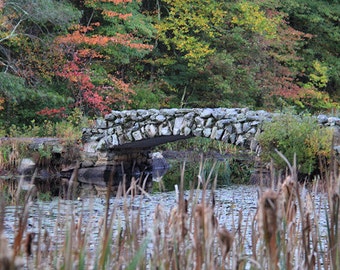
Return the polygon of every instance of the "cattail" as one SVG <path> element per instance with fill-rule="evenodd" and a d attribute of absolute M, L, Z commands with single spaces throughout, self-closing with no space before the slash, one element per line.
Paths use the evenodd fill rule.
<path fill-rule="evenodd" d="M 284 209 L 284 212 L 287 223 L 289 223 L 293 221 L 296 215 L 297 210 L 296 199 L 296 188 L 297 182 L 290 176 L 288 176 L 284 181 L 281 187 L 280 192 L 280 196 L 281 196 Z"/>
<path fill-rule="evenodd" d="M 185 199 L 182 204 L 179 203 L 178 207 L 174 207 L 171 212 L 170 215 L 168 223 L 168 227 L 172 230 L 173 230 L 179 233 L 180 231 L 180 235 L 177 236 L 180 236 L 182 240 L 187 235 L 188 231 L 186 224 L 187 217 L 188 211 L 188 201 Z"/>
<path fill-rule="evenodd" d="M 6 270 L 11 269 L 15 270 L 18 269 L 22 269 L 24 263 L 21 257 L 15 256 L 17 257 L 13 257 L 13 251 L 9 248 L 9 244 L 7 240 L 1 232 L 0 235 L 0 270 Z"/>
<path fill-rule="evenodd" d="M 201 269 L 203 263 L 207 269 L 214 269 L 214 264 L 212 252 L 212 248 L 213 244 L 216 234 L 216 230 L 218 226 L 218 221 L 215 216 L 213 208 L 203 203 L 196 205 L 195 209 L 194 218 L 194 244 L 196 255 L 196 269 Z"/>
<path fill-rule="evenodd" d="M 11 261 L 12 253 L 10 249 L 9 250 L 9 245 L 7 240 L 1 233 L 0 238 L 0 270 L 10 269 L 11 265 Z"/>
<path fill-rule="evenodd" d="M 196 206 L 195 213 L 195 217 L 196 221 L 200 228 L 209 228 L 213 229 L 217 228 L 218 224 L 218 222 L 217 218 L 216 218 L 213 210 L 211 207 L 203 205 L 204 204 L 199 204 Z"/>
<path fill-rule="evenodd" d="M 31 256 L 32 254 L 32 244 L 34 237 L 34 233 L 30 232 L 31 233 L 27 233 L 27 234 L 24 247 L 25 247 L 25 251 L 27 256 Z"/>
<path fill-rule="evenodd" d="M 224 261 L 226 257 L 232 246 L 233 240 L 234 238 L 231 232 L 230 232 L 225 228 L 224 227 L 218 230 L 218 237 L 222 252 L 223 261 Z"/>
<path fill-rule="evenodd" d="M 280 203 L 278 193 L 272 190 L 270 190 L 263 193 L 262 197 L 260 198 L 259 207 L 259 222 L 261 234 L 263 235 L 264 240 L 269 256 L 271 265 L 271 269 L 278 269 L 278 247 L 276 239 L 277 234 L 279 230 L 279 222 L 281 215 Z"/>

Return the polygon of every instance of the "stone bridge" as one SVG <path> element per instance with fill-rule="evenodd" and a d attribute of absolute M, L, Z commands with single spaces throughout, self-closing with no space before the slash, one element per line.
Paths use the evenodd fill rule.
<path fill-rule="evenodd" d="M 82 145 L 64 144 L 59 138 L 28 138 L 27 144 L 34 153 L 29 157 L 22 160 L 18 170 L 20 177 L 24 176 L 31 184 L 31 179 L 35 179 L 34 185 L 43 186 L 51 180 L 51 171 L 46 169 L 46 165 L 53 164 L 52 178 L 57 177 L 56 187 L 67 186 L 76 178 L 81 186 L 97 190 L 106 189 L 110 182 L 114 191 L 124 179 L 128 189 L 131 185 L 132 179 L 136 179 L 139 188 L 148 189 L 152 184 L 153 178 L 161 176 L 168 167 L 164 159 L 151 153 L 154 147 L 165 143 L 197 136 L 223 141 L 228 143 L 245 147 L 252 151 L 257 151 L 256 135 L 262 131 L 262 124 L 272 119 L 275 115 L 262 110 L 254 111 L 243 108 L 197 108 L 193 109 L 160 109 L 121 111 L 113 111 L 104 118 L 98 119 L 92 127 L 83 129 Z M 340 145 L 339 132 L 340 124 L 340 118 L 319 115 L 317 118 L 320 125 L 334 128 L 336 132 L 336 145 Z M 48 158 L 36 160 L 35 156 L 39 156 L 41 149 L 50 150 L 52 155 Z M 19 139 L 1 138 L 0 144 L 15 145 L 11 142 Z M 334 148 L 339 152 L 340 146 Z"/>
<path fill-rule="evenodd" d="M 83 159 L 79 173 L 79 177 L 86 181 L 103 178 L 107 183 L 108 171 L 115 167 L 115 179 L 121 179 L 123 174 L 129 179 L 133 177 L 137 179 L 141 176 L 150 176 L 154 174 L 155 164 L 151 151 L 153 147 L 169 142 L 194 137 L 204 137 L 245 147 L 255 152 L 258 146 L 255 135 L 261 132 L 263 122 L 269 121 L 276 115 L 262 110 L 254 111 L 244 108 L 195 108 L 193 109 L 162 109 L 113 111 L 102 119 L 98 119 L 93 127 L 83 129 Z M 318 115 L 318 120 L 321 125 L 340 127 L 340 118 Z"/>
<path fill-rule="evenodd" d="M 246 147 L 251 150 L 255 150 L 256 147 L 255 134 L 261 130 L 262 123 L 271 119 L 274 115 L 263 110 L 257 111 L 251 111 L 247 109 L 235 108 L 231 109 L 225 108 L 196 108 L 194 109 L 160 109 L 121 111 L 113 111 L 102 119 L 97 120 L 95 127 L 84 129 L 83 136 L 84 142 L 89 143 L 99 151 L 141 148 L 145 149 L 169 142 L 192 137 L 204 137 Z"/>

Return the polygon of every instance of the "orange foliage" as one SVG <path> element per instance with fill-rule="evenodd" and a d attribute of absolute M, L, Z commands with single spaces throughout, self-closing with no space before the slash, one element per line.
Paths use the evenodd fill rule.
<path fill-rule="evenodd" d="M 132 48 L 137 49 L 146 50 L 150 50 L 154 47 L 151 45 L 139 43 L 134 43 L 133 40 L 133 36 L 130 34 L 118 34 L 114 37 L 105 36 L 99 35 L 88 36 L 84 35 L 81 31 L 77 30 L 79 31 L 74 31 L 74 32 L 65 36 L 58 37 L 57 40 L 58 43 L 63 43 L 82 44 L 86 44 L 94 46 L 94 45 L 99 46 L 106 46 L 110 43 L 114 44 L 118 44 Z"/>
<path fill-rule="evenodd" d="M 4 105 L 5 99 L 2 97 L 0 97 L 0 111 L 3 110 L 4 110 L 3 103 Z"/>
<path fill-rule="evenodd" d="M 134 0 L 85 0 L 85 4 L 88 5 L 92 5 L 96 3 L 102 3 L 100 2 L 108 3 L 112 3 L 118 5 L 118 4 L 129 3 L 133 1 Z"/>
<path fill-rule="evenodd" d="M 272 95 L 280 96 L 285 98 L 292 99 L 296 99 L 300 97 L 300 92 L 302 88 L 296 84 L 295 85 L 294 81 L 292 77 L 281 76 L 283 77 L 276 77 L 275 79 L 276 83 L 276 87 L 274 92 L 272 92 Z"/>
<path fill-rule="evenodd" d="M 94 50 L 90 49 L 79 49 L 77 52 L 78 56 L 82 58 L 92 58 L 90 59 L 99 58 L 105 58 L 107 59 L 110 58 L 99 53 Z"/>
<path fill-rule="evenodd" d="M 103 10 L 105 11 L 102 11 L 102 13 L 104 16 L 111 17 L 117 17 L 123 20 L 127 20 L 128 18 L 132 16 L 132 13 L 124 14 L 111 11 L 107 10 Z"/>
<path fill-rule="evenodd" d="M 117 78 L 111 75 L 109 75 L 109 79 L 110 79 L 114 86 L 104 86 L 101 88 L 101 92 L 106 98 L 105 97 L 105 102 L 109 104 L 115 104 L 119 103 L 120 105 L 120 109 L 125 109 L 125 104 L 129 104 L 132 102 L 130 98 L 135 92 L 134 91 L 130 86 L 130 84 L 126 83 L 120 79 Z"/>
<path fill-rule="evenodd" d="M 71 28 L 71 33 L 57 38 L 55 42 L 65 49 L 67 47 L 70 51 L 65 50 L 69 60 L 62 68 L 57 75 L 68 80 L 75 100 L 75 105 L 95 113 L 105 113 L 109 111 L 109 106 L 113 105 L 118 106 L 123 109 L 125 105 L 131 103 L 131 97 L 134 93 L 130 85 L 124 82 L 124 76 L 117 71 L 108 70 L 106 74 L 99 80 L 94 81 L 100 85 L 95 85 L 91 79 L 95 74 L 96 71 L 91 69 L 89 63 L 94 59 L 97 64 L 106 59 L 110 59 L 110 54 L 106 55 L 104 49 L 100 54 L 100 48 L 110 46 L 120 45 L 137 50 L 152 50 L 153 46 L 139 42 L 135 36 L 135 32 L 125 34 L 119 33 L 111 34 L 115 30 L 113 25 L 109 36 L 103 35 L 103 31 L 98 31 L 102 34 L 96 34 L 95 30 L 102 25 L 100 22 L 95 22 L 88 25 L 76 25 Z M 114 17 L 124 20 L 128 20 L 132 16 L 132 13 L 120 13 L 109 9 L 110 5 L 99 5 L 104 3 L 121 4 L 123 5 L 132 2 L 132 0 L 85 0 L 83 4 L 104 16 L 103 20 Z M 112 48 L 116 50 L 121 48 Z"/>
<path fill-rule="evenodd" d="M 130 3 L 134 0 L 98 0 L 101 2 L 112 3 L 117 4 L 126 3 Z"/>

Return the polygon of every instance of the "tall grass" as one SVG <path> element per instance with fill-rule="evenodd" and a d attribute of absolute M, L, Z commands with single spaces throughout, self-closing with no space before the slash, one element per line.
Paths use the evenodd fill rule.
<path fill-rule="evenodd" d="M 94 214 L 94 207 L 90 205 L 77 206 L 88 210 L 90 214 L 80 211 L 78 216 L 73 215 L 75 205 L 71 200 L 61 201 L 53 233 L 41 229 L 37 235 L 30 233 L 27 224 L 34 190 L 26 194 L 26 201 L 23 207 L 18 207 L 16 229 L 13 245 L 9 246 L 3 229 L 4 205 L 0 202 L 0 269 L 86 269 L 243 269 L 336 269 L 340 265 L 339 218 L 339 179 L 333 172 L 326 183 L 327 201 L 327 209 L 325 213 L 315 204 L 314 196 L 318 188 L 308 189 L 296 180 L 296 164 L 290 165 L 290 173 L 275 188 L 259 188 L 259 193 L 256 214 L 249 216 L 242 210 L 234 213 L 234 222 L 226 224 L 221 216 L 217 215 L 215 191 L 217 176 L 213 173 L 214 165 L 210 173 L 203 173 L 203 161 L 193 188 L 186 192 L 182 189 L 186 163 L 183 163 L 176 204 L 169 212 L 160 202 L 155 208 L 152 216 L 145 216 L 142 211 L 142 196 L 153 197 L 142 190 L 142 183 L 133 182 L 130 188 L 126 189 L 121 185 L 114 200 L 109 188 L 105 200 L 106 210 L 98 220 L 89 218 Z M 319 225 L 319 217 L 324 214 L 327 219 L 326 238 Z M 65 211 L 63 203 L 68 205 Z M 45 219 L 42 212 L 40 219 Z"/>

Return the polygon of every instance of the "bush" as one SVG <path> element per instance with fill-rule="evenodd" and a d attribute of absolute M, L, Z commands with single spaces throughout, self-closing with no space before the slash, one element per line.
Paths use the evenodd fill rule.
<path fill-rule="evenodd" d="M 275 117 L 271 122 L 265 123 L 263 127 L 264 131 L 259 135 L 258 140 L 262 149 L 261 157 L 265 161 L 273 160 L 278 169 L 282 169 L 286 167 L 285 163 L 274 150 L 276 149 L 286 156 L 290 163 L 293 164 L 294 154 L 296 154 L 296 161 L 299 166 L 298 171 L 303 174 L 310 175 L 314 174 L 318 169 L 318 160 L 329 160 L 331 152 L 333 131 L 329 128 L 323 128 L 319 126 L 315 117 L 309 116 L 298 116 L 289 114 L 286 114 Z"/>

